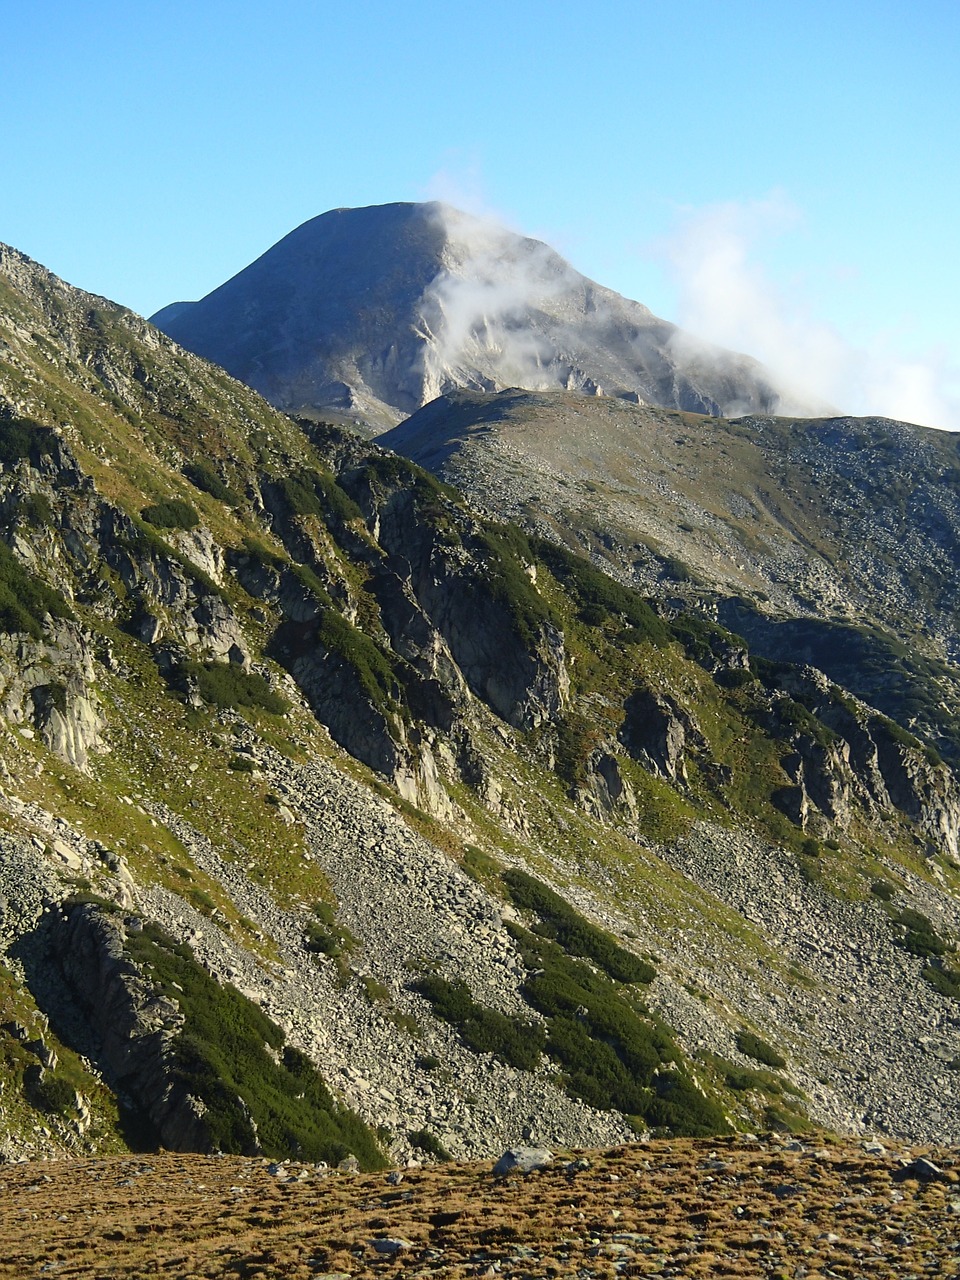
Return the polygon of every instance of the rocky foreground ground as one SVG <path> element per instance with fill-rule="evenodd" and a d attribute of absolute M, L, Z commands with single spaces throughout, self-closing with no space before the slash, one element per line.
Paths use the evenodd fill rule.
<path fill-rule="evenodd" d="M 242 1277 L 257 1280 L 363 1276 L 612 1277 L 618 1276 L 844 1278 L 960 1275 L 960 1150 L 910 1148 L 769 1135 L 759 1138 L 651 1141 L 600 1151 L 556 1153 L 549 1165 L 531 1172 L 496 1175 L 490 1163 L 451 1164 L 367 1174 L 246 1158 L 163 1155 L 10 1165 L 0 1170 L 0 1276 L 122 1277 Z"/>

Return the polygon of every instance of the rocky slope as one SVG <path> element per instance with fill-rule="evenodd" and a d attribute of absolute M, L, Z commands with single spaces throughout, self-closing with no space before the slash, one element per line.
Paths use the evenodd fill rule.
<path fill-rule="evenodd" d="M 164 1145 L 362 1163 L 496 1154 L 512 1142 L 606 1146 L 647 1130 L 711 1135 L 733 1127 L 802 1130 L 809 1117 L 843 1130 L 882 1129 L 917 1140 L 960 1138 L 956 1101 L 960 784 L 933 746 L 813 668 L 766 660 L 703 613 L 643 598 L 554 542 L 493 521 L 417 466 L 338 428 L 288 418 L 130 313 L 67 286 L 13 250 L 0 252 L 0 876 L 2 1115 L 6 1155 Z"/>
<path fill-rule="evenodd" d="M 217 363 L 284 410 L 310 414 L 338 412 L 353 420 L 388 427 L 447 390 L 462 387 L 492 392 L 504 387 L 563 388 L 707 412 L 773 410 L 780 399 L 763 368 L 747 357 L 702 345 L 643 307 L 583 277 L 549 247 L 436 202 L 333 210 L 303 224 L 230 280 L 198 302 L 172 303 L 151 319 L 185 347 Z"/>
<path fill-rule="evenodd" d="M 454 484 L 489 511 L 585 552 L 624 581 L 659 599 L 692 605 L 746 638 L 759 655 L 811 664 L 932 742 L 954 761 L 960 748 L 957 620 L 960 609 L 956 571 L 960 517 L 960 459 L 956 435 L 883 419 L 746 417 L 731 421 L 561 393 L 505 392 L 495 396 L 451 392 L 378 439 Z"/>

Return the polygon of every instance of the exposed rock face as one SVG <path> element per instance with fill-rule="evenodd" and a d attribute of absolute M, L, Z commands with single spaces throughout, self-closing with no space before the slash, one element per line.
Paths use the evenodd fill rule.
<path fill-rule="evenodd" d="M 157 993 L 124 951 L 125 930 L 122 918 L 91 904 L 71 907 L 62 922 L 55 922 L 48 936 L 65 980 L 87 1016 L 98 1062 L 119 1091 L 130 1096 L 137 1109 L 147 1116 L 163 1145 L 174 1151 L 210 1151 L 210 1139 L 203 1122 L 203 1106 L 179 1083 L 173 1042 L 184 1024 L 176 1001 Z"/>
<path fill-rule="evenodd" d="M 602 819 L 621 820 L 631 825 L 636 821 L 637 813 L 636 797 L 633 790 L 623 777 L 614 744 L 597 747 L 590 755 L 585 765 L 585 782 L 574 789 L 574 794 L 581 804 Z"/>
<path fill-rule="evenodd" d="M 691 734 L 695 737 L 699 736 L 689 714 L 669 695 L 641 686 L 630 698 L 625 706 L 626 716 L 621 734 L 622 741 L 631 754 L 670 780 L 684 780 L 686 775 L 683 755 Z"/>
<path fill-rule="evenodd" d="M 86 769 L 90 752 L 101 750 L 103 721 L 94 684 L 94 661 L 90 637 L 74 624 L 63 622 L 51 626 L 48 640 L 38 642 L 26 636 L 0 635 L 0 711 L 8 721 L 31 733 L 36 731 L 47 747 L 61 759 L 81 769 Z"/>
<path fill-rule="evenodd" d="M 710 413 L 774 409 L 779 398 L 763 368 L 745 357 L 698 344 L 644 307 L 584 278 L 547 246 L 436 203 L 335 210 L 307 222 L 199 303 L 176 303 L 156 313 L 152 321 L 186 347 L 221 365 L 279 407 L 292 411 L 337 412 L 386 427 L 454 387 L 494 392 L 504 387 L 555 388 L 616 396 Z"/>
<path fill-rule="evenodd" d="M 960 834 L 960 786 L 954 773 L 918 740 L 859 700 L 843 694 L 816 669 L 796 667 L 782 677 L 784 687 L 824 725 L 831 736 L 815 735 L 801 729 L 790 734 L 793 750 L 780 761 L 795 786 L 778 790 L 777 803 L 794 822 L 805 827 L 814 818 L 825 818 L 845 830 L 866 812 L 878 821 L 889 810 L 897 810 L 915 823 L 929 842 L 929 849 L 956 859 Z M 776 719 L 778 703 L 773 699 L 771 715 Z"/>

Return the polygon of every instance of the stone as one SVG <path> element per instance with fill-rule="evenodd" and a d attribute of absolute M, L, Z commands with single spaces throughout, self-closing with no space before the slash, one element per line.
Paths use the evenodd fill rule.
<path fill-rule="evenodd" d="M 893 1177 L 898 1181 L 912 1179 L 924 1182 L 938 1181 L 947 1179 L 945 1173 L 937 1164 L 922 1157 L 918 1157 L 898 1171 Z"/>
<path fill-rule="evenodd" d="M 545 1167 L 553 1161 L 553 1153 L 544 1148 L 528 1147 L 517 1147 L 506 1150 L 494 1166 L 492 1171 L 495 1176 L 505 1176 L 513 1172 L 528 1173 Z"/>
<path fill-rule="evenodd" d="M 378 1254 L 389 1256 L 413 1248 L 413 1242 L 405 1238 L 399 1237 L 382 1237 L 370 1241 L 371 1246 Z"/>

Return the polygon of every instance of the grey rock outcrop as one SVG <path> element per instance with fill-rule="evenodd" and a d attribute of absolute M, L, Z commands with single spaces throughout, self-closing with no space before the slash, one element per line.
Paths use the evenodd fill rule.
<path fill-rule="evenodd" d="M 50 625 L 43 641 L 23 635 L 0 635 L 0 712 L 6 720 L 32 734 L 36 732 L 45 745 L 58 757 L 82 770 L 87 769 L 89 753 L 102 750 L 103 719 L 95 687 L 94 662 L 91 638 L 73 623 L 62 621 Z"/>
<path fill-rule="evenodd" d="M 176 1001 L 158 993 L 124 951 L 125 929 L 122 917 L 91 904 L 70 907 L 63 916 L 53 916 L 47 941 L 66 983 L 85 1015 L 91 1038 L 90 1050 L 115 1088 L 132 1099 L 136 1109 L 146 1115 L 164 1146 L 172 1150 L 210 1151 L 210 1137 L 203 1120 L 204 1105 L 187 1091 L 178 1078 L 174 1042 L 184 1023 Z"/>

